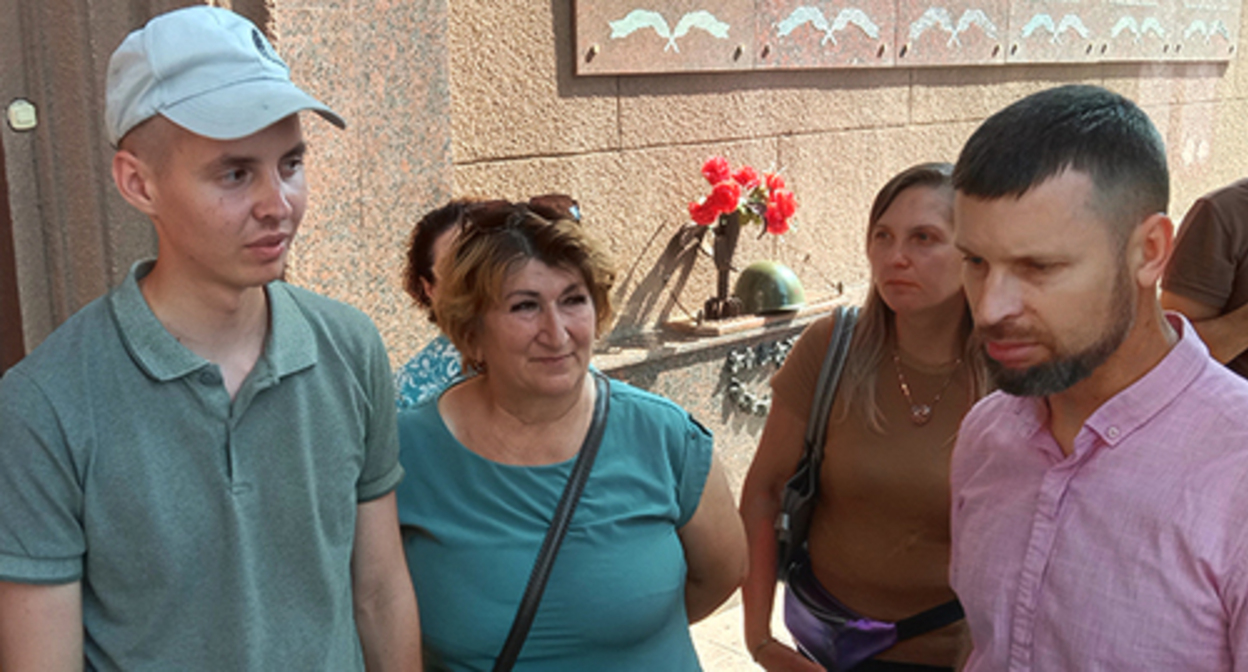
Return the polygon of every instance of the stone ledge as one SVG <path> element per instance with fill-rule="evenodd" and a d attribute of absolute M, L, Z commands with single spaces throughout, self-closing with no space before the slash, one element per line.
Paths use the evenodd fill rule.
<path fill-rule="evenodd" d="M 671 368 L 681 364 L 675 360 L 715 354 L 719 351 L 769 340 L 781 339 L 801 332 L 809 324 L 832 311 L 836 306 L 847 302 L 846 296 L 823 301 L 791 314 L 772 316 L 748 316 L 724 322 L 737 322 L 739 327 L 716 334 L 703 335 L 675 330 L 658 330 L 620 341 L 605 343 L 595 350 L 592 360 L 595 366 L 606 373 L 615 374 L 632 369 L 647 367 Z"/>

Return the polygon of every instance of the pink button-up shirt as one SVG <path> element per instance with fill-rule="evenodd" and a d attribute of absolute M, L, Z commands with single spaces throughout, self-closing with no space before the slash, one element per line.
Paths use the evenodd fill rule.
<path fill-rule="evenodd" d="M 1065 457 L 1049 430 L 1047 405 L 1043 399 L 1012 397 L 998 392 L 984 399 L 966 417 L 952 458 L 952 583 L 965 608 L 975 647 L 966 670 L 991 672 L 1158 671 L 1248 671 L 1248 383 L 1212 359 L 1187 321 L 1169 316 L 1182 338 L 1157 367 L 1095 411 L 1076 437 L 1072 456 Z"/>

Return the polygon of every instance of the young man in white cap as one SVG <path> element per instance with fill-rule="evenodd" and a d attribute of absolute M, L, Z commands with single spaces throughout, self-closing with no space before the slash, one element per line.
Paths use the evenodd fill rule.
<path fill-rule="evenodd" d="M 402 554 L 393 491 L 399 480 L 394 403 L 387 358 L 374 325 L 359 311 L 279 281 L 307 200 L 299 111 L 311 109 L 341 128 L 343 119 L 291 83 L 288 69 L 254 25 L 230 11 L 201 6 L 161 15 L 128 37 L 112 56 L 108 74 L 106 124 L 117 150 L 112 169 L 121 196 L 151 218 L 159 239 L 157 259 L 138 263 L 120 286 L 77 313 L 0 380 L 0 668 L 7 672 L 65 670 L 406 670 L 420 668 L 417 607 Z"/>

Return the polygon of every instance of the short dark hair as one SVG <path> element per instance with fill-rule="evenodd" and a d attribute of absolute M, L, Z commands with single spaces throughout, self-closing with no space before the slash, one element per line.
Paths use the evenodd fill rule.
<path fill-rule="evenodd" d="M 1102 88 L 1088 85 L 1067 85 L 1035 93 L 1014 103 L 988 118 L 973 134 L 959 155 L 952 178 L 956 191 L 980 199 L 1018 198 L 1030 189 L 1069 169 L 1088 174 L 1096 190 L 1093 207 L 1123 241 L 1147 215 L 1168 210 L 1169 180 L 1163 139 L 1145 113 L 1129 99 Z"/>
<path fill-rule="evenodd" d="M 466 211 L 477 199 L 455 199 L 425 214 L 413 227 L 407 252 L 407 262 L 404 268 L 404 288 L 417 304 L 427 309 L 432 309 L 431 300 L 422 281 L 435 284 L 433 249 L 435 242 L 444 234 L 460 227 L 466 220 Z"/>

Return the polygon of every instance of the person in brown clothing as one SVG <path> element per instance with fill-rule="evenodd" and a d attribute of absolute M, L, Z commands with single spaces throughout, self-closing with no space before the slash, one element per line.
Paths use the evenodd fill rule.
<path fill-rule="evenodd" d="M 1248 179 L 1244 179 L 1210 193 L 1197 200 L 1184 219 L 1175 243 L 1174 251 L 1163 276 L 1161 301 L 1164 308 L 1182 313 L 1190 320 L 1214 357 L 1244 377 L 1248 377 Z"/>
<path fill-rule="evenodd" d="M 872 271 L 872 286 L 859 319 L 829 421 L 817 500 L 810 525 L 807 552 L 788 574 L 785 619 L 802 653 L 774 640 L 770 631 L 776 576 L 776 542 L 773 529 L 785 483 L 793 474 L 802 452 L 804 432 L 822 362 L 834 328 L 832 315 L 807 328 L 771 383 L 774 401 L 745 483 L 740 506 L 750 545 L 750 572 L 743 589 L 746 643 L 755 660 L 767 670 L 952 670 L 963 650 L 964 626 L 947 577 L 949 554 L 949 459 L 961 418 L 988 386 L 981 350 L 971 342 L 972 323 L 960 280 L 961 256 L 953 244 L 951 165 L 942 163 L 916 165 L 894 177 L 877 195 L 870 214 L 866 248 Z M 862 632 L 847 632 L 833 622 L 819 637 L 807 637 L 794 620 L 832 609 L 844 620 L 871 619 L 884 628 L 933 609 L 944 615 L 924 634 L 866 646 L 850 641 Z M 797 593 L 823 595 L 822 606 L 794 594 L 795 583 L 804 583 Z"/>

